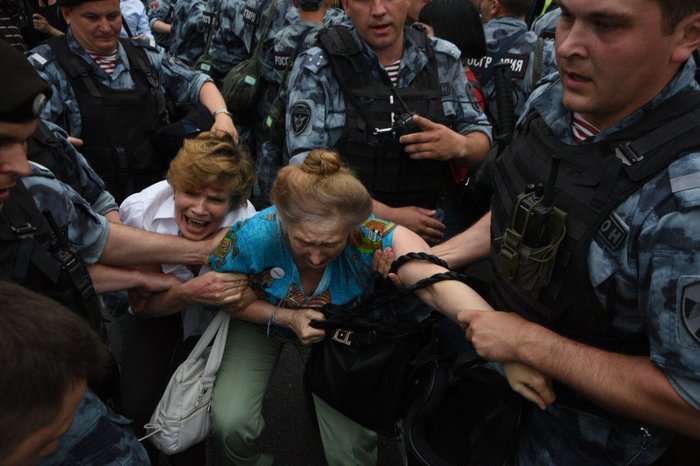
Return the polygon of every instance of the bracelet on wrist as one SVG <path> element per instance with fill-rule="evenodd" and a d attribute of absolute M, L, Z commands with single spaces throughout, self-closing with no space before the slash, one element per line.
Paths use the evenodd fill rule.
<path fill-rule="evenodd" d="M 221 114 L 225 114 L 232 118 L 233 120 L 233 114 L 226 108 L 219 108 L 221 109 L 217 109 L 212 112 L 212 117 L 216 118 L 217 115 Z"/>

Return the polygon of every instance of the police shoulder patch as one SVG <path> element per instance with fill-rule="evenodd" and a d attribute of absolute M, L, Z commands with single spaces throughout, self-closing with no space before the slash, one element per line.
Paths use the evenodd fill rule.
<path fill-rule="evenodd" d="M 301 101 L 303 102 L 298 102 L 292 105 L 291 110 L 291 121 L 292 129 L 295 135 L 299 135 L 303 133 L 308 126 L 311 119 L 311 108 L 308 103 Z"/>
<path fill-rule="evenodd" d="M 700 281 L 688 284 L 684 287 L 681 308 L 682 317 L 685 326 L 695 340 L 700 343 Z"/>

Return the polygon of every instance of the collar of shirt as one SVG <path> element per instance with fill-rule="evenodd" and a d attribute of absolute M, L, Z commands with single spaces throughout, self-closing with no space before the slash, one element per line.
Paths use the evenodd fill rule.
<path fill-rule="evenodd" d="M 533 108 L 540 114 L 556 136 L 564 143 L 574 144 L 574 141 L 570 130 L 571 118 L 571 111 L 566 109 L 561 105 L 563 93 L 563 88 L 557 75 L 549 84 L 537 88 L 529 100 L 523 114 L 523 119 Z M 590 138 L 590 142 L 598 142 L 613 133 L 633 124 L 644 114 L 679 92 L 687 90 L 700 90 L 700 86 L 695 80 L 696 65 L 691 57 L 677 74 L 661 92 L 649 102 L 611 127 Z"/>

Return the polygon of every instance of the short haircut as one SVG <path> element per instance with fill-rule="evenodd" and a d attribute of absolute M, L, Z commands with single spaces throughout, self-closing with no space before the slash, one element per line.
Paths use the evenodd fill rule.
<path fill-rule="evenodd" d="M 432 27 L 434 35 L 439 38 L 449 41 L 458 47 L 461 53 L 461 59 L 465 60 L 469 58 L 480 58 L 487 54 L 485 35 L 482 22 L 477 7 L 469 0 L 433 0 L 420 10 L 419 21 Z"/>
<path fill-rule="evenodd" d="M 509 16 L 518 18 L 526 16 L 528 12 L 532 2 L 532 0 L 500 0 L 502 8 L 507 14 Z"/>
<path fill-rule="evenodd" d="M 84 319 L 51 299 L 12 283 L 0 281 L 0 460 L 10 454 L 13 448 L 29 435 L 54 421 L 62 408 L 65 397 L 71 388 L 81 381 L 98 379 L 105 375 L 110 356 L 107 349 L 97 334 Z"/>
<path fill-rule="evenodd" d="M 194 139 L 186 139 L 175 158 L 171 162 L 166 178 L 176 191 L 200 190 L 211 183 L 217 183 L 221 189 L 229 193 L 232 208 L 237 208 L 243 205 L 250 196 L 255 179 L 255 167 L 251 157 L 246 147 L 240 144 L 235 144 L 233 138 L 227 133 L 222 132 L 212 133 L 206 131 L 201 133 Z"/>
<path fill-rule="evenodd" d="M 658 3 L 661 9 L 664 21 L 664 26 L 667 33 L 673 32 L 678 24 L 686 17 L 695 13 L 700 12 L 700 0 L 653 0 Z"/>
<path fill-rule="evenodd" d="M 341 158 L 336 151 L 325 149 L 313 149 L 300 166 L 289 165 L 282 168 L 276 178 L 271 191 L 271 201 L 276 205 L 279 216 L 283 224 L 294 225 L 311 219 L 335 217 L 343 220 L 349 232 L 363 223 L 372 211 L 372 199 L 367 190 L 349 169 L 342 164 Z"/>

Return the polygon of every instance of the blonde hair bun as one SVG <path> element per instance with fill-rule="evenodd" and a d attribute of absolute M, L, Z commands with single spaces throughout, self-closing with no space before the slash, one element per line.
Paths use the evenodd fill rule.
<path fill-rule="evenodd" d="M 328 176 L 338 173 L 342 167 L 342 160 L 337 152 L 326 149 L 315 149 L 310 151 L 301 166 L 301 169 L 306 173 L 318 176 Z"/>

